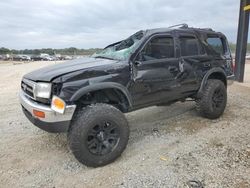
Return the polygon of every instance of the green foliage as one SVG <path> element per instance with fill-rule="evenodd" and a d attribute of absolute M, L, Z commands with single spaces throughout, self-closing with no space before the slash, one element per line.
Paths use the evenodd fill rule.
<path fill-rule="evenodd" d="M 230 43 L 229 42 L 229 46 L 232 53 L 235 53 L 236 48 L 236 44 Z"/>
<path fill-rule="evenodd" d="M 229 43 L 229 47 L 230 47 L 232 53 L 235 53 L 236 49 L 236 44 L 232 43 Z M 250 53 L 250 43 L 248 43 L 247 46 L 247 53 Z"/>
<path fill-rule="evenodd" d="M 66 55 L 91 55 L 101 50 L 100 48 L 82 49 L 80 49 L 73 47 L 61 49 L 44 48 L 42 49 L 30 49 L 18 50 L 1 47 L 0 49 L 0 53 L 1 55 L 6 54 L 21 54 L 38 55 L 44 53 L 51 55 L 57 54 Z M 232 53 L 235 53 L 236 48 L 236 44 L 232 43 L 229 43 L 229 47 L 230 47 Z M 250 43 L 248 43 L 247 48 L 247 53 L 250 53 Z"/>
<path fill-rule="evenodd" d="M 0 49 L 0 53 L 1 55 L 8 54 L 11 52 L 9 49 L 2 47 Z"/>
<path fill-rule="evenodd" d="M 0 47 L 0 54 L 25 54 L 34 55 L 38 55 L 42 53 L 45 53 L 51 55 L 57 54 L 66 55 L 91 55 L 101 50 L 100 48 L 82 49 L 80 49 L 73 47 L 61 49 L 44 48 L 42 49 L 28 49 L 20 50 L 10 49 L 2 47 L 1 49 Z"/>

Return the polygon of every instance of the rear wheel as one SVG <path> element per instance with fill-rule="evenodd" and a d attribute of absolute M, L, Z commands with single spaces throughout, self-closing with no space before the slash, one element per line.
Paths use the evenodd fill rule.
<path fill-rule="evenodd" d="M 224 84 L 221 80 L 211 79 L 210 78 L 207 82 L 207 84 L 201 96 L 197 101 L 197 109 L 202 116 L 211 119 L 215 119 L 221 116 L 223 113 L 225 109 L 227 101 L 227 93 L 226 88 Z"/>
<path fill-rule="evenodd" d="M 96 104 L 94 105 L 88 106 L 81 110 L 77 112 L 77 114 L 73 120 L 71 127 L 68 134 L 69 145 L 73 153 L 77 160 L 84 164 L 88 166 L 95 167 L 102 166 L 110 163 L 120 156 L 123 151 L 126 147 L 128 141 L 129 135 L 129 130 L 127 121 L 124 115 L 119 110 L 112 106 L 107 104 Z"/>

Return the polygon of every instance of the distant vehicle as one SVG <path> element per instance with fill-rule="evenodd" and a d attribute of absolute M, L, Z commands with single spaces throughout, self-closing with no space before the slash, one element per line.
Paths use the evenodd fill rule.
<path fill-rule="evenodd" d="M 12 60 L 12 57 L 8 54 L 4 54 L 6 55 L 2 55 L 2 60 L 7 61 Z"/>
<path fill-rule="evenodd" d="M 47 61 L 51 61 L 52 59 L 50 55 L 45 53 L 41 53 L 40 56 L 42 59 L 42 60 Z"/>
<path fill-rule="evenodd" d="M 33 55 L 32 57 L 31 55 L 31 60 L 34 61 L 42 61 L 44 59 L 38 55 Z"/>
<path fill-rule="evenodd" d="M 13 58 L 14 61 L 30 61 L 31 59 L 31 57 L 27 55 L 15 55 Z"/>
<path fill-rule="evenodd" d="M 61 60 L 61 56 L 62 58 L 61 54 L 55 54 L 55 58 L 58 60 Z"/>
<path fill-rule="evenodd" d="M 52 61 L 54 59 L 50 56 L 45 56 L 41 58 L 45 61 Z"/>
<path fill-rule="evenodd" d="M 34 61 L 54 61 L 55 60 L 54 56 L 51 56 L 47 54 L 42 54 L 38 55 L 35 55 L 30 58 Z"/>
<path fill-rule="evenodd" d="M 70 60 L 74 58 L 71 56 L 64 56 L 65 61 L 66 60 Z"/>
<path fill-rule="evenodd" d="M 55 61 L 60 60 L 55 56 L 50 56 L 51 60 L 51 61 Z"/>
<path fill-rule="evenodd" d="M 250 55 L 248 53 L 245 58 L 248 60 L 250 60 Z"/>
<path fill-rule="evenodd" d="M 186 99 L 196 101 L 198 112 L 205 118 L 214 119 L 220 117 L 224 112 L 227 102 L 227 87 L 234 77 L 232 58 L 225 34 L 208 29 L 192 28 L 184 25 L 177 28 L 165 28 L 140 31 L 126 39 L 108 46 L 91 57 L 80 59 L 43 68 L 24 75 L 21 84 L 20 101 L 24 113 L 31 122 L 40 128 L 49 132 L 67 132 L 69 145 L 76 159 L 88 166 L 96 167 L 108 164 L 118 158 L 126 147 L 129 137 L 129 130 L 128 123 L 123 113 L 155 105 L 160 106 L 169 105 L 179 101 L 184 102 Z"/>
<path fill-rule="evenodd" d="M 72 60 L 74 58 L 72 56 L 64 55 L 65 56 L 60 56 L 60 60 Z"/>

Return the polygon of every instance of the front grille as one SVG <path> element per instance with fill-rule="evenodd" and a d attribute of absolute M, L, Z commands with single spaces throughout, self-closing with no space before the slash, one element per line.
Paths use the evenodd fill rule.
<path fill-rule="evenodd" d="M 23 92 L 33 99 L 34 99 L 34 95 L 33 90 L 35 86 L 35 82 L 25 79 L 23 79 L 21 83 L 21 87 L 23 91 Z"/>
<path fill-rule="evenodd" d="M 22 90 L 26 95 L 27 96 L 33 100 L 40 103 L 45 104 L 49 104 L 51 103 L 51 99 L 41 98 L 35 96 L 33 91 L 35 87 L 36 84 L 37 83 L 27 79 L 23 79 L 21 83 L 21 88 Z"/>

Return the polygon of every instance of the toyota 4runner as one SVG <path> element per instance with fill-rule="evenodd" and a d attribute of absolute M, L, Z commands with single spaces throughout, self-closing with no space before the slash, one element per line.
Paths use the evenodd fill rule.
<path fill-rule="evenodd" d="M 226 37 L 221 32 L 216 32 L 211 29 L 191 28 L 184 24 L 178 27 L 144 30 L 138 32 L 126 39 L 108 46 L 101 51 L 87 58 L 78 59 L 40 69 L 27 74 L 23 78 L 21 84 L 20 101 L 24 114 L 36 126 L 48 132 L 67 132 L 69 145 L 76 159 L 87 166 L 98 167 L 110 163 L 120 156 L 127 144 L 129 136 L 129 127 L 124 114 L 138 109 L 155 105 L 169 105 L 178 101 L 184 101 L 188 98 L 196 101 L 198 112 L 204 117 L 211 119 L 219 118 L 223 113 L 227 102 L 227 91 L 228 81 L 234 78 L 231 54 Z"/>

